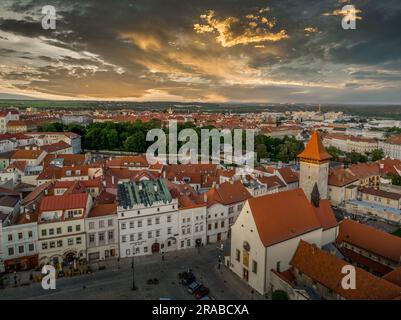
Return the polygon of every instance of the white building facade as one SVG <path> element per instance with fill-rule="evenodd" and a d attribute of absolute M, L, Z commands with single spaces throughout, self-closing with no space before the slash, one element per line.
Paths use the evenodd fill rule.
<path fill-rule="evenodd" d="M 126 182 L 119 184 L 118 191 L 118 203 L 117 212 L 120 254 L 120 258 L 130 257 L 137 255 L 143 255 L 173 251 L 178 250 L 179 226 L 179 219 L 178 200 L 172 198 L 165 181 L 160 179 L 155 181 L 147 180 L 136 183 L 132 182 Z"/>

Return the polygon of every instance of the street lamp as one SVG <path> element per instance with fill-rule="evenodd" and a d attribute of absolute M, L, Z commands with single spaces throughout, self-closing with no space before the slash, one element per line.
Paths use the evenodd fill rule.
<path fill-rule="evenodd" d="M 135 284 L 135 268 L 134 263 L 135 249 L 135 245 L 133 248 L 132 264 L 132 274 L 133 278 L 132 285 L 132 289 L 133 291 L 137 290 L 137 288 Z"/>

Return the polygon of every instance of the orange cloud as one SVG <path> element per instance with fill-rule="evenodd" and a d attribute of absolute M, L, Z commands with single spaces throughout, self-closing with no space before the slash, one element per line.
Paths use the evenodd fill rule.
<path fill-rule="evenodd" d="M 238 45 L 257 44 L 263 42 L 276 42 L 290 38 L 285 30 L 281 30 L 277 32 L 271 31 L 275 24 L 274 19 L 270 20 L 265 17 L 262 17 L 258 15 L 249 14 L 244 18 L 254 21 L 243 23 L 238 17 L 228 17 L 224 19 L 216 19 L 214 11 L 210 10 L 207 13 L 200 16 L 201 19 L 206 21 L 206 24 L 196 24 L 193 26 L 195 31 L 200 34 L 207 33 L 217 33 L 216 40 L 224 47 L 232 47 Z M 240 29 L 242 32 L 234 32 L 233 29 Z M 260 27 L 261 24 L 265 27 Z"/>

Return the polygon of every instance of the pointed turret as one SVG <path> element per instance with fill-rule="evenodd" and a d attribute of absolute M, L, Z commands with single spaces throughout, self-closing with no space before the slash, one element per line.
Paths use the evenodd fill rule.
<path fill-rule="evenodd" d="M 316 130 L 312 134 L 312 135 L 303 152 L 301 152 L 297 157 L 301 160 L 299 161 L 304 161 L 309 162 L 307 161 L 318 162 L 325 162 L 331 159 L 331 155 L 327 152 Z"/>

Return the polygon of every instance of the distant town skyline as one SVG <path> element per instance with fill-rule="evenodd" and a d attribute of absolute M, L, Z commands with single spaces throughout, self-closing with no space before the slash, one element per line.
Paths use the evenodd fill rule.
<path fill-rule="evenodd" d="M 113 1 L 3 0 L 0 4 L 0 99 L 49 99 L 139 101 L 272 103 L 286 103 L 399 104 L 401 100 L 401 3 L 396 0 L 373 1 L 365 0 L 298 1 L 294 0 L 248 1 L 231 0 L 213 1 L 195 1 L 129 0 Z M 345 14 L 341 9 L 346 4 L 353 4 L 357 10 L 356 30 L 344 30 L 340 23 Z M 41 23 L 43 16 L 41 8 L 50 4 L 56 8 L 56 30 L 44 30 Z"/>

